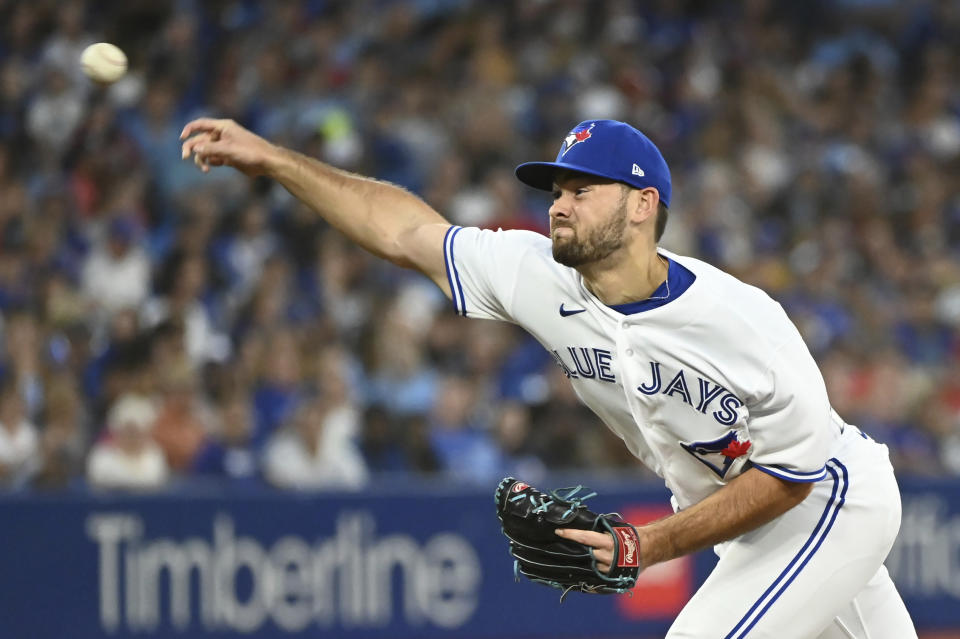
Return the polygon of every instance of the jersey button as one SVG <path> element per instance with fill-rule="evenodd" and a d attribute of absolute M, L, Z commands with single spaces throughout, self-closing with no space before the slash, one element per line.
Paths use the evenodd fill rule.
<path fill-rule="evenodd" d="M 625 354 L 628 356 L 633 356 L 634 352 L 633 350 L 628 348 L 627 350 L 626 348 Z"/>

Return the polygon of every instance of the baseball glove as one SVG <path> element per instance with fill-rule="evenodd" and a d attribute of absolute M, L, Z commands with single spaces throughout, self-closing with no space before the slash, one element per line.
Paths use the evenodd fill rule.
<path fill-rule="evenodd" d="M 615 514 L 596 514 L 581 503 L 597 493 L 577 496 L 583 487 L 556 490 L 546 494 L 511 476 L 499 482 L 495 496 L 498 517 L 504 534 L 509 540 L 510 553 L 515 559 L 515 575 L 522 575 L 533 581 L 563 590 L 562 600 L 571 591 L 602 594 L 625 593 L 632 589 L 641 570 L 639 558 L 639 538 L 635 528 Z M 573 528 L 610 533 L 615 540 L 613 558 L 608 573 L 601 572 L 589 546 L 559 537 L 554 531 L 559 528 Z"/>

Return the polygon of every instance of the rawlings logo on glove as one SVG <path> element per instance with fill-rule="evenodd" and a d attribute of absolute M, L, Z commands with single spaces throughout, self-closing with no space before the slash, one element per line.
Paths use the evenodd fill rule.
<path fill-rule="evenodd" d="M 500 482 L 495 493 L 498 514 L 504 535 L 508 538 L 510 553 L 515 559 L 515 572 L 535 582 L 564 590 L 561 600 L 571 591 L 605 594 L 630 592 L 641 570 L 638 533 L 635 528 L 615 515 L 594 513 L 581 503 L 596 494 L 579 495 L 582 487 L 557 490 L 547 494 L 511 477 L 507 477 Z M 600 571 L 591 547 L 573 540 L 561 538 L 556 533 L 557 528 L 573 528 L 611 534 L 614 539 L 611 567 L 607 572 Z"/>
<path fill-rule="evenodd" d="M 636 531 L 632 526 L 628 527 L 614 527 L 619 550 L 619 559 L 617 563 L 618 567 L 639 567 L 639 557 L 638 548 L 639 542 Z"/>

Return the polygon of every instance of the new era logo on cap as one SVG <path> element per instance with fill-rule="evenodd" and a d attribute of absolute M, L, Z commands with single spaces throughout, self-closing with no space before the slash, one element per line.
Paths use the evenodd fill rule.
<path fill-rule="evenodd" d="M 561 170 L 576 172 L 610 179 L 640 189 L 653 187 L 659 192 L 660 200 L 666 206 L 670 205 L 671 179 L 668 167 L 658 148 L 640 131 L 625 123 L 612 120 L 588 120 L 577 125 L 566 136 L 554 162 L 528 162 L 517 167 L 516 174 L 521 181 L 535 188 L 552 191 L 555 174 Z"/>

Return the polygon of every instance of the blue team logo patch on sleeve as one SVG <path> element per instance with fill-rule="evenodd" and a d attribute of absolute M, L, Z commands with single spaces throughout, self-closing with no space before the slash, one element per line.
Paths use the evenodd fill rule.
<path fill-rule="evenodd" d="M 744 455 L 749 451 L 751 444 L 750 440 L 740 441 L 736 431 L 731 430 L 724 436 L 718 439 L 704 442 L 679 443 L 684 449 L 722 478 L 726 473 L 736 458 Z"/>

